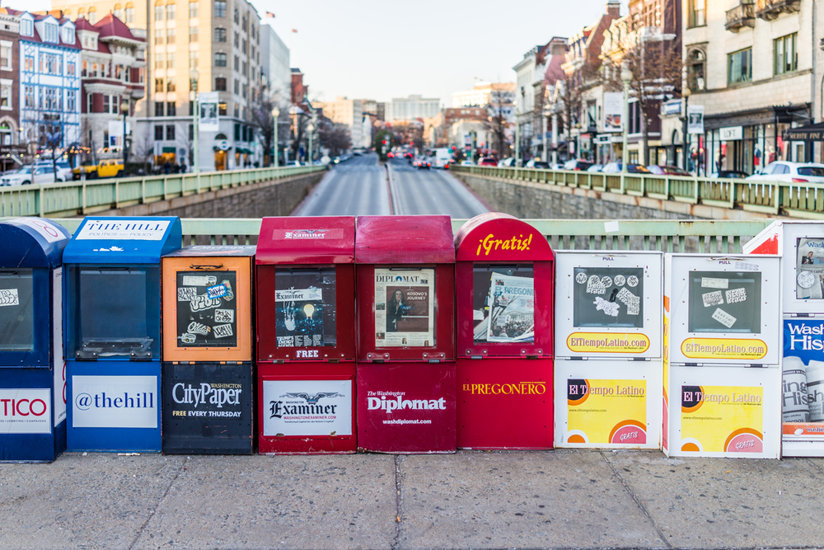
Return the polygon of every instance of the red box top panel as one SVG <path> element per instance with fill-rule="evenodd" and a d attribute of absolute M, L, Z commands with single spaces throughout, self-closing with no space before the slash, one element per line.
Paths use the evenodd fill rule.
<path fill-rule="evenodd" d="M 255 253 L 255 246 L 249 245 L 192 245 L 177 250 L 177 251 L 164 255 L 164 257 L 193 257 L 197 258 L 214 257 L 252 257 Z"/>
<path fill-rule="evenodd" d="M 540 232 L 527 223 L 504 213 L 489 212 L 477 216 L 467 221 L 459 230 L 455 237 L 456 257 L 457 261 L 493 261 L 520 262 L 553 261 L 554 255 L 547 240 Z"/>
<path fill-rule="evenodd" d="M 455 255 L 450 216 L 362 216 L 357 218 L 357 236 L 355 244 L 355 257 L 358 264 L 404 264 L 425 263 L 429 264 L 454 263 Z"/>
<path fill-rule="evenodd" d="M 355 258 L 355 217 L 263 217 L 256 253 L 256 265 L 285 264 L 324 264 L 353 263 Z"/>

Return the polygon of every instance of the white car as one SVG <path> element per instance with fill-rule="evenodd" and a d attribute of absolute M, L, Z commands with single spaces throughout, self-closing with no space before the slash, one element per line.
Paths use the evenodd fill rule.
<path fill-rule="evenodd" d="M 67 161 L 63 160 L 56 161 L 58 177 L 59 181 L 68 181 L 73 179 L 73 173 L 71 168 Z M 51 160 L 40 160 L 35 163 L 35 166 L 38 167 L 44 166 L 50 168 L 53 166 Z"/>
<path fill-rule="evenodd" d="M 810 163 L 801 163 L 785 161 L 775 161 L 767 166 L 761 171 L 746 178 L 746 181 L 758 181 L 767 182 L 772 181 L 802 183 L 808 182 L 819 183 L 824 183 L 824 164 Z"/>
<path fill-rule="evenodd" d="M 12 186 L 33 184 L 47 184 L 55 182 L 54 170 L 52 166 L 39 165 L 35 165 L 33 170 L 31 166 L 25 166 L 14 172 L 8 172 L 0 176 L 0 186 Z M 67 181 L 58 171 L 57 181 Z"/>

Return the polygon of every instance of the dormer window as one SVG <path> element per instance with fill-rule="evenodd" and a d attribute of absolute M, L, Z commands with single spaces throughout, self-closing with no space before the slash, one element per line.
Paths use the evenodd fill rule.
<path fill-rule="evenodd" d="M 34 30 L 33 20 L 29 18 L 21 18 L 21 23 L 20 32 L 22 36 L 33 36 Z"/>
<path fill-rule="evenodd" d="M 44 26 L 44 41 L 52 43 L 58 43 L 58 27 L 56 24 L 47 22 Z"/>
<path fill-rule="evenodd" d="M 62 29 L 62 35 L 63 33 L 62 39 L 63 43 L 70 44 L 75 44 L 75 32 L 73 28 L 67 26 Z"/>

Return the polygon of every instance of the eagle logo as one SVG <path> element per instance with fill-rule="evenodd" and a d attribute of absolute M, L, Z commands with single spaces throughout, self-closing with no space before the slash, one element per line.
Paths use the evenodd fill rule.
<path fill-rule="evenodd" d="M 303 399 L 310 405 L 316 405 L 320 399 L 327 398 L 344 397 L 343 394 L 336 392 L 319 392 L 315 394 L 311 394 L 303 392 L 296 392 L 292 393 L 285 393 L 282 397 L 298 398 Z"/>

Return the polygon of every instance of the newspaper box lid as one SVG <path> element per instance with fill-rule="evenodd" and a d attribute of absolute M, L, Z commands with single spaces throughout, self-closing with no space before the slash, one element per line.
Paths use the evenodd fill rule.
<path fill-rule="evenodd" d="M 180 248 L 182 241 L 181 223 L 179 217 L 86 217 L 81 224 L 65 248 L 63 259 L 64 263 L 107 264 L 159 264 L 161 256 Z"/>
<path fill-rule="evenodd" d="M 192 245 L 177 250 L 165 255 L 164 257 L 189 257 L 196 258 L 219 257 L 252 257 L 255 253 L 255 245 Z"/>
<path fill-rule="evenodd" d="M 256 252 L 256 265 L 285 264 L 350 264 L 354 262 L 355 237 L 355 218 L 350 216 L 337 216 L 333 217 L 263 217 Z"/>
<path fill-rule="evenodd" d="M 63 251 L 71 236 L 66 229 L 52 221 L 40 218 L 15 218 L 0 222 L 0 267 L 56 267 L 61 264 Z"/>
<path fill-rule="evenodd" d="M 355 261 L 360 264 L 404 264 L 427 263 L 454 263 L 455 255 L 450 216 L 362 216 L 357 218 L 357 234 L 355 244 Z"/>
<path fill-rule="evenodd" d="M 553 261 L 554 255 L 546 238 L 531 225 L 508 214 L 493 212 L 489 212 L 474 217 L 462 225 L 455 237 L 456 261 L 530 261 Z"/>

